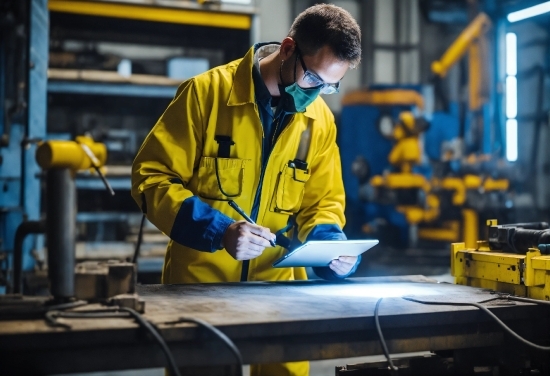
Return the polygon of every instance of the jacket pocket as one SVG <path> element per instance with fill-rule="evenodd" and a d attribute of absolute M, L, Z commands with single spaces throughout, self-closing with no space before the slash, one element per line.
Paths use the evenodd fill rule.
<path fill-rule="evenodd" d="M 234 158 L 227 158 L 205 157 L 203 155 L 199 164 L 198 183 L 198 195 L 203 198 L 214 200 L 222 200 L 227 201 L 240 196 L 242 192 L 244 179 L 245 167 L 247 160 Z"/>
<path fill-rule="evenodd" d="M 279 174 L 277 184 L 271 206 L 271 210 L 279 213 L 288 214 L 296 213 L 300 208 L 303 199 L 305 183 L 307 182 L 310 177 L 308 171 L 291 166 L 285 165 L 283 169 Z"/>

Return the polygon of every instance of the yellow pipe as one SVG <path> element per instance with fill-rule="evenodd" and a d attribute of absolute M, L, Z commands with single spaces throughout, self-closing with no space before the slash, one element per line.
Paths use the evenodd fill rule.
<path fill-rule="evenodd" d="M 443 189 L 455 191 L 453 195 L 452 200 L 453 205 L 459 206 L 463 205 L 466 199 L 466 187 L 463 180 L 459 178 L 453 177 L 444 178 L 441 182 L 441 186 Z"/>
<path fill-rule="evenodd" d="M 60 140 L 51 140 L 40 144 L 36 152 L 36 159 L 38 163 L 43 169 L 60 168 L 68 168 L 74 171 L 88 169 L 93 167 L 91 159 L 84 151 L 80 143 L 87 145 L 95 155 L 100 164 L 98 168 L 105 164 L 107 156 L 107 151 L 105 145 L 100 143 L 96 143 L 87 138 L 76 138 L 80 142 Z"/>
<path fill-rule="evenodd" d="M 480 13 L 462 32 L 452 45 L 445 52 L 441 59 L 432 63 L 431 68 L 433 73 L 441 77 L 445 77 L 449 70 L 456 62 L 462 58 L 473 41 L 481 36 L 491 24 L 489 17 L 484 13 Z"/>
<path fill-rule="evenodd" d="M 130 19 L 159 22 L 215 27 L 249 30 L 251 27 L 251 16 L 247 14 L 242 14 L 208 11 L 150 6 L 90 1 L 66 0 L 50 0 L 48 4 L 49 10 L 55 12 L 69 13 L 96 16 Z"/>
<path fill-rule="evenodd" d="M 451 222 L 445 223 L 445 227 L 441 228 L 422 228 L 418 230 L 418 238 L 426 240 L 439 241 L 456 242 L 460 237 L 460 225 L 458 221 L 449 221 Z"/>
<path fill-rule="evenodd" d="M 414 90 L 394 89 L 395 90 L 370 91 L 360 90 L 356 90 L 346 94 L 342 100 L 342 105 L 346 106 L 355 105 L 373 105 L 377 106 L 390 105 L 414 105 L 422 109 L 424 105 L 423 98 L 421 94 Z"/>
<path fill-rule="evenodd" d="M 463 223 L 464 241 L 467 248 L 476 248 L 478 237 L 478 215 L 473 209 L 469 209 L 462 210 L 463 219 Z"/>

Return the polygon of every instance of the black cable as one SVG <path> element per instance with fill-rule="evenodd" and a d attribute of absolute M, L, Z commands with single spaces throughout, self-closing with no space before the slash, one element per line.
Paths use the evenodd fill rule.
<path fill-rule="evenodd" d="M 45 318 L 48 324 L 55 327 L 63 327 L 67 329 L 71 329 L 70 325 L 57 321 L 57 317 L 66 318 L 113 318 L 132 317 L 153 336 L 165 354 L 169 364 L 169 369 L 173 376 L 181 376 L 178 367 L 166 342 L 156 327 L 139 313 L 133 309 L 125 307 L 116 307 L 104 309 L 98 309 L 74 311 L 70 312 L 64 311 L 54 310 L 55 308 L 62 309 L 74 308 L 87 303 L 83 301 L 78 301 L 70 304 L 51 306 L 49 310 L 45 313 Z M 233 352 L 237 361 L 237 375 L 242 376 L 243 361 L 240 351 L 230 338 L 214 326 L 200 319 L 181 317 L 175 321 L 162 323 L 168 325 L 180 323 L 194 323 L 209 330 L 225 343 L 228 348 Z"/>
<path fill-rule="evenodd" d="M 423 301 L 408 297 L 403 297 L 403 299 L 413 302 L 430 305 L 440 305 L 463 306 L 472 306 L 476 307 L 484 312 L 494 319 L 497 323 L 500 326 L 509 334 L 516 339 L 526 345 L 541 351 L 550 351 L 550 347 L 542 346 L 529 341 L 522 337 L 511 329 L 500 319 L 492 312 L 486 307 L 482 305 L 477 303 L 455 302 L 435 302 Z"/>
<path fill-rule="evenodd" d="M 182 317 L 175 321 L 163 323 L 166 325 L 171 325 L 181 323 L 194 323 L 207 329 L 214 333 L 218 338 L 220 338 L 233 353 L 236 359 L 238 364 L 237 373 L 240 376 L 242 376 L 242 370 L 243 362 L 242 357 L 239 350 L 232 340 L 226 335 L 214 326 L 200 319 Z"/>
<path fill-rule="evenodd" d="M 138 236 L 134 253 L 132 260 L 132 263 L 136 264 L 139 256 L 140 250 L 141 245 L 143 237 L 143 230 L 146 217 L 143 213 L 142 217 L 138 234 Z"/>
<path fill-rule="evenodd" d="M 384 354 L 387 360 L 390 371 L 397 372 L 399 368 L 394 365 L 389 353 L 381 328 L 379 321 L 379 317 L 378 310 L 379 312 L 379 307 L 383 299 L 384 298 L 379 298 L 375 305 L 374 314 L 375 323 L 379 338 Z"/>
<path fill-rule="evenodd" d="M 60 326 L 68 329 L 72 328 L 67 324 L 61 323 L 56 320 L 58 317 L 67 318 L 105 318 L 132 317 L 139 325 L 147 330 L 153 337 L 164 352 L 167 359 L 170 371 L 173 376 L 181 376 L 180 372 L 169 348 L 165 340 L 154 326 L 140 314 L 136 311 L 130 308 L 124 307 L 117 307 L 113 309 L 91 310 L 87 310 L 71 312 L 59 311 L 48 311 L 45 316 L 47 323 L 53 326 Z"/>
<path fill-rule="evenodd" d="M 181 376 L 179 369 L 175 360 L 165 340 L 154 326 L 140 314 L 136 311 L 130 308 L 124 307 L 120 307 L 120 311 L 121 310 L 128 312 L 132 317 L 146 329 L 148 330 L 157 342 L 165 354 L 169 364 L 170 371 L 172 374 L 172 376 Z"/>

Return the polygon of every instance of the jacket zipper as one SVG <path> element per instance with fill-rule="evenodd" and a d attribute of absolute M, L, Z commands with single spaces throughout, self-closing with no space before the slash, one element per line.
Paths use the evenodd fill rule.
<path fill-rule="evenodd" d="M 263 184 L 263 180 L 265 172 L 271 153 L 276 145 L 273 141 L 271 149 L 267 158 L 266 159 L 265 165 L 262 163 L 259 182 L 255 195 L 253 206 L 251 212 L 251 218 L 257 223 L 257 218 L 259 214 L 260 203 L 261 199 L 261 192 Z M 240 281 L 244 282 L 248 281 L 249 260 L 244 260 L 242 266 L 241 277 Z M 280 122 L 279 118 L 275 124 L 274 139 L 276 143 L 275 136 Z M 263 161 L 264 146 L 262 139 L 261 150 L 262 148 L 261 156 Z M 292 117 L 288 123 L 290 124 Z M 283 121 L 284 123 L 284 116 Z M 265 138 L 265 132 L 264 135 Z"/>

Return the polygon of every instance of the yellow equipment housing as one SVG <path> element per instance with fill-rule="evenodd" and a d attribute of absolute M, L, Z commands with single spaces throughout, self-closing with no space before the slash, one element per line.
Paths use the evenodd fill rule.
<path fill-rule="evenodd" d="M 41 143 L 37 149 L 36 154 L 36 159 L 38 163 L 43 169 L 60 168 L 67 168 L 74 171 L 89 169 L 95 167 L 101 167 L 105 164 L 107 157 L 107 150 L 105 144 L 95 142 L 91 137 L 83 136 L 77 136 L 76 141 L 58 140 L 52 140 Z M 95 155 L 95 160 L 91 159 L 84 149 L 86 147 Z"/>
<path fill-rule="evenodd" d="M 550 255 L 543 255 L 538 248 L 529 248 L 522 254 L 509 253 L 491 250 L 488 241 L 478 241 L 476 248 L 467 248 L 465 243 L 452 243 L 451 248 L 451 273 L 455 280 L 455 284 L 484 288 L 520 296 L 549 301 L 550 297 Z M 487 225 L 496 225 L 496 221 L 490 220 Z"/>

